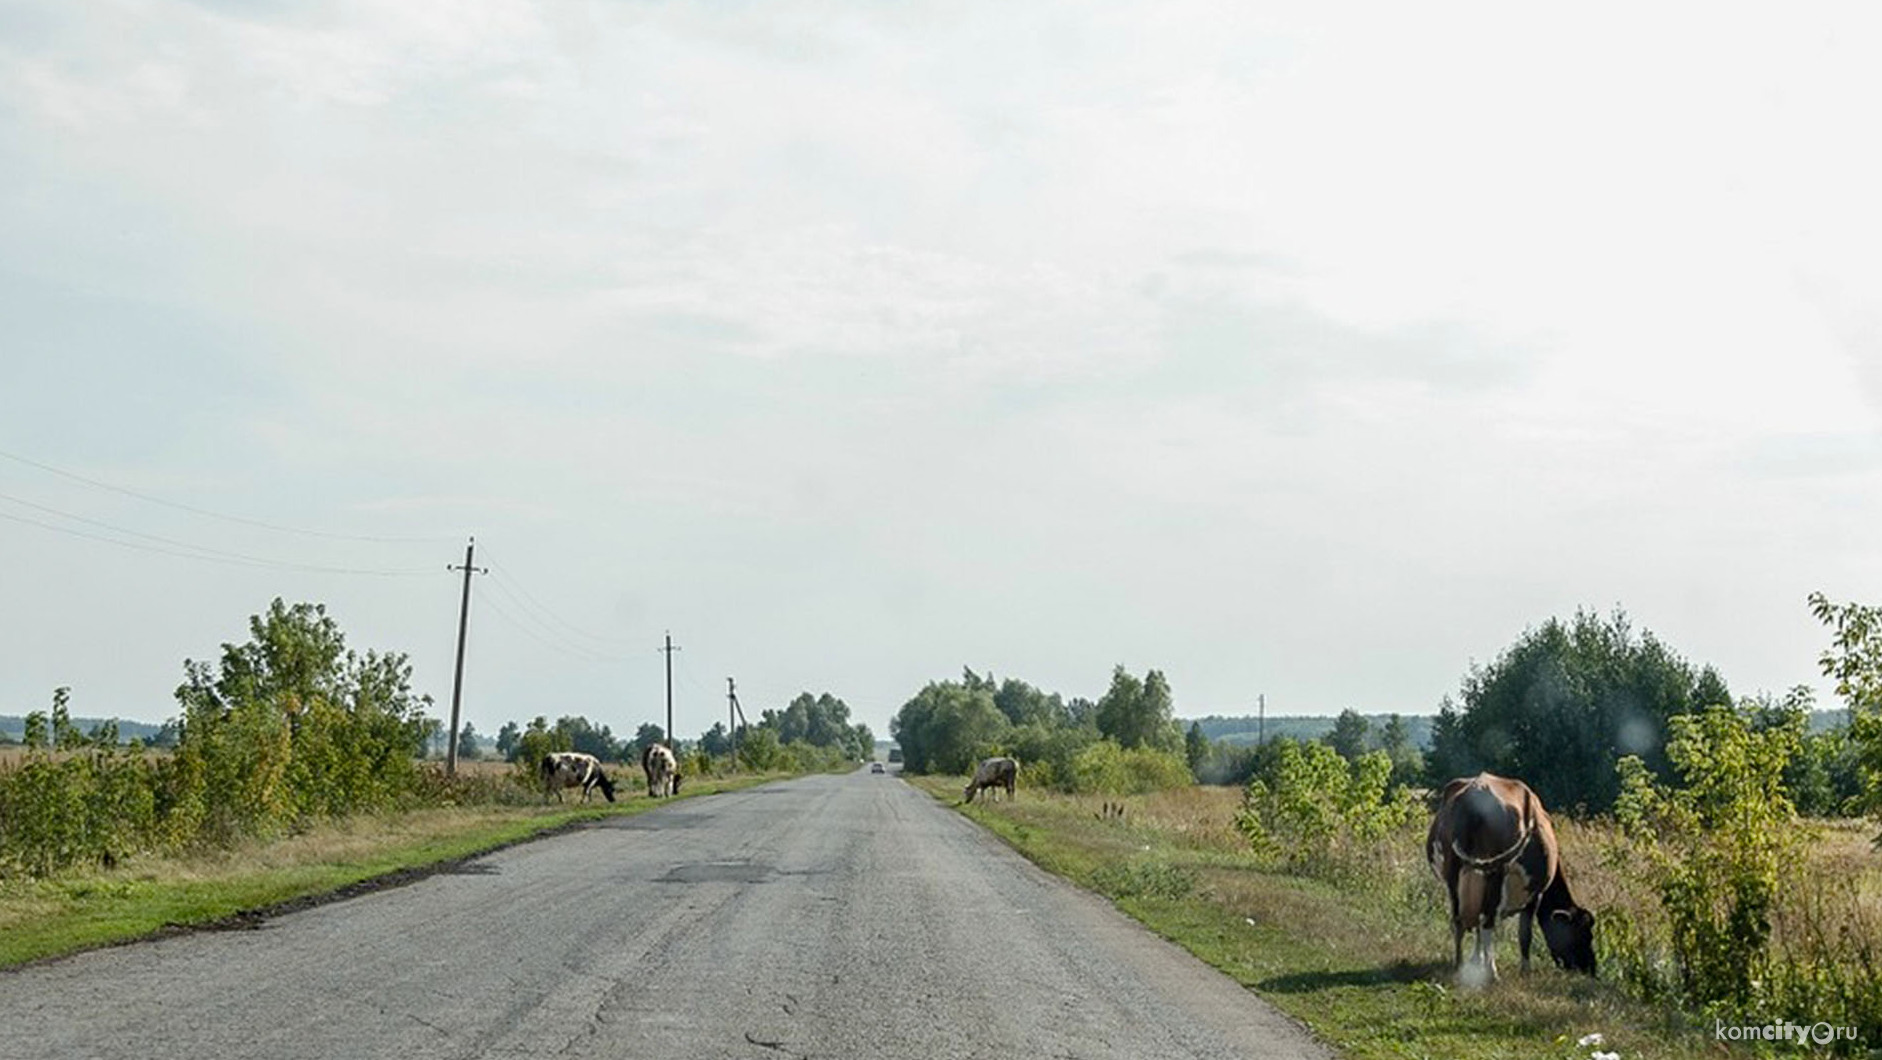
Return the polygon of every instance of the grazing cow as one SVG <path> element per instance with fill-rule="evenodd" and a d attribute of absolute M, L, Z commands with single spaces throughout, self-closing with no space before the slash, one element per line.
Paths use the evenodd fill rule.
<path fill-rule="evenodd" d="M 649 797 L 657 797 L 679 794 L 681 779 L 675 758 L 670 748 L 658 743 L 652 743 L 643 750 L 642 765 L 647 781 Z"/>
<path fill-rule="evenodd" d="M 1010 801 L 1014 794 L 1018 765 L 1011 757 L 996 757 L 983 760 L 979 765 L 972 779 L 964 789 L 964 802 L 971 802 L 979 790 L 1004 788 Z"/>
<path fill-rule="evenodd" d="M 1559 966 L 1592 976 L 1596 972 L 1593 945 L 1594 915 L 1574 902 L 1564 875 L 1552 822 L 1535 793 L 1523 782 L 1480 772 L 1476 777 L 1454 779 L 1442 789 L 1427 840 L 1427 855 L 1435 874 L 1446 886 L 1451 903 L 1455 966 L 1463 972 L 1462 935 L 1468 925 L 1476 931 L 1472 961 L 1495 980 L 1494 931 L 1498 918 L 1519 915 L 1519 946 L 1523 972 L 1528 969 L 1533 919 L 1539 916 L 1551 956 Z"/>
<path fill-rule="evenodd" d="M 599 788 L 609 803 L 615 801 L 614 785 L 605 775 L 598 760 L 592 755 L 576 752 L 553 752 L 545 756 L 541 763 L 540 772 L 545 788 L 545 800 L 550 791 L 555 794 L 558 802 L 563 801 L 562 789 L 580 785 L 584 803 L 594 789 Z"/>

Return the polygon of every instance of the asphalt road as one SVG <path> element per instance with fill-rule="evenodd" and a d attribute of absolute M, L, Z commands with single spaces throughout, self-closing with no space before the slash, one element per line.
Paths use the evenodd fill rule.
<path fill-rule="evenodd" d="M 826 1057 L 1328 1057 L 1298 1026 L 1229 980 L 1092 897 L 1040 871 L 975 826 L 892 776 L 817 776 L 673 805 L 498 852 L 445 875 L 268 920 L 258 930 L 205 932 L 78 955 L 0 975 L 0 1058 L 309 1058 L 552 1057 L 747 1058 Z"/>

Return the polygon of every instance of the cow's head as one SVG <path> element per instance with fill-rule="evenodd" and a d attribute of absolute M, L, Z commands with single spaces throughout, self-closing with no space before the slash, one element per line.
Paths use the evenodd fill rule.
<path fill-rule="evenodd" d="M 963 789 L 963 803 L 969 803 L 972 801 L 977 789 L 974 783 L 970 781 Z"/>
<path fill-rule="evenodd" d="M 604 775 L 597 774 L 597 781 L 596 785 L 603 794 L 606 799 L 611 803 L 615 801 L 614 783 Z"/>
<path fill-rule="evenodd" d="M 1588 909 L 1573 905 L 1552 910 L 1541 917 L 1541 926 L 1552 957 L 1559 967 L 1593 976 L 1597 973 L 1594 949 L 1594 915 Z"/>
<path fill-rule="evenodd" d="M 671 786 L 671 793 L 676 796 L 680 793 L 682 775 L 676 771 L 672 777 Z"/>

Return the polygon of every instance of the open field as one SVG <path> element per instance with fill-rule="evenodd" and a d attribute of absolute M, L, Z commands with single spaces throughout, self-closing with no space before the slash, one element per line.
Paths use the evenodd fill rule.
<path fill-rule="evenodd" d="M 1623 1057 L 1687 1057 L 1735 1055 L 1713 1039 L 1710 1022 L 1635 1001 L 1610 977 L 1592 981 L 1555 970 L 1538 935 L 1532 975 L 1518 977 L 1514 920 L 1498 932 L 1502 980 L 1481 992 L 1459 989 L 1448 970 L 1450 942 L 1444 893 L 1421 858 L 1425 821 L 1418 821 L 1380 847 L 1368 871 L 1348 877 L 1309 878 L 1264 868 L 1232 827 L 1241 792 L 1233 788 L 1194 787 L 1127 799 L 1124 821 L 1100 820 L 1101 799 L 1023 790 L 1016 801 L 960 807 L 1039 865 L 1111 898 L 1120 908 L 1267 998 L 1353 1057 L 1588 1057 L 1592 1050 L 1575 1042 L 1594 1032 Z M 1835 880 L 1860 899 L 1848 912 L 1849 928 L 1882 940 L 1882 872 L 1860 827 L 1837 823 L 1811 845 L 1810 864 L 1797 878 Z M 1643 916 L 1645 903 L 1602 855 L 1614 838 L 1606 828 L 1558 819 L 1564 853 L 1579 898 L 1598 911 L 1624 905 Z M 910 781 L 944 802 L 959 803 L 962 778 L 911 776 Z"/>
<path fill-rule="evenodd" d="M 324 824 L 284 839 L 247 841 L 233 848 L 181 856 L 135 858 L 108 870 L 63 873 L 49 878 L 0 880 L 0 968 L 182 928 L 238 922 L 257 911 L 422 875 L 428 869 L 590 820 L 635 815 L 665 803 L 623 784 L 618 803 L 578 801 L 449 807 L 355 817 Z M 681 799 L 750 787 L 783 775 L 700 778 L 688 784 Z M 463 763 L 461 772 L 496 779 L 507 768 L 502 762 Z"/>

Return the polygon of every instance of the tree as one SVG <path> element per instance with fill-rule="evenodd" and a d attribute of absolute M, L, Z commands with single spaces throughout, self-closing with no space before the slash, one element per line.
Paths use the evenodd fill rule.
<path fill-rule="evenodd" d="M 1850 715 L 1845 739 L 1862 792 L 1853 801 L 1866 812 L 1882 814 L 1882 608 L 1864 605 L 1831 603 L 1822 593 L 1812 593 L 1808 599 L 1813 615 L 1834 631 L 1832 646 L 1820 656 L 1819 663 L 1825 675 L 1836 680 L 1836 692 L 1845 701 Z M 1875 844 L 1882 848 L 1882 834 L 1877 834 Z"/>
<path fill-rule="evenodd" d="M 1416 784 L 1424 775 L 1424 755 L 1411 739 L 1409 728 L 1402 715 L 1393 712 L 1388 718 L 1380 733 L 1380 748 L 1392 762 L 1391 782 L 1395 788 Z"/>
<path fill-rule="evenodd" d="M 225 643 L 219 665 L 185 660 L 185 681 L 175 692 L 183 713 L 174 765 L 176 781 L 174 824 L 180 836 L 219 841 L 298 818 L 335 815 L 392 805 L 416 780 L 415 760 L 435 722 L 423 714 L 430 698 L 411 693 L 411 666 L 404 654 L 347 651 L 339 626 L 320 605 L 302 603 L 289 607 L 277 597 L 264 615 L 250 617 L 250 640 L 240 645 Z"/>
<path fill-rule="evenodd" d="M 592 755 L 603 761 L 626 761 L 630 758 L 627 745 L 613 737 L 610 727 L 604 725 L 597 728 L 585 716 L 565 716 L 557 720 L 556 730 L 566 738 L 568 749 Z M 639 761 L 637 750 L 632 756 L 635 763 Z"/>
<path fill-rule="evenodd" d="M 1192 774 L 1196 775 L 1208 756 L 1209 742 L 1204 735 L 1199 722 L 1193 721 L 1185 736 L 1185 757 Z"/>
<path fill-rule="evenodd" d="M 1007 735 L 1010 725 L 994 703 L 992 689 L 976 677 L 973 687 L 957 682 L 931 683 L 904 705 L 891 722 L 891 736 L 902 746 L 905 768 L 912 773 L 938 772 L 963 774 Z"/>
<path fill-rule="evenodd" d="M 1173 719 L 1173 700 L 1167 680 L 1158 670 L 1150 670 L 1141 682 L 1120 666 L 1115 667 L 1110 688 L 1097 705 L 1096 718 L 1099 731 L 1126 749 L 1146 745 L 1159 750 L 1182 751 L 1183 738 Z"/>
<path fill-rule="evenodd" d="M 1618 608 L 1607 621 L 1582 610 L 1568 623 L 1554 619 L 1526 632 L 1488 666 L 1473 666 L 1462 684 L 1463 710 L 1453 718 L 1441 714 L 1434 732 L 1434 781 L 1485 769 L 1525 780 L 1549 807 L 1606 812 L 1620 793 L 1616 764 L 1623 755 L 1637 755 L 1654 775 L 1670 780 L 1673 768 L 1665 752 L 1668 719 L 1704 708 L 1715 697 L 1730 704 L 1724 681 L 1710 667 L 1696 669 L 1648 632 L 1636 634 Z"/>
<path fill-rule="evenodd" d="M 719 757 L 730 754 L 732 749 L 731 739 L 723 722 L 717 722 L 701 737 L 700 747 L 708 756 Z"/>
<path fill-rule="evenodd" d="M 474 761 L 481 755 L 477 735 L 472 724 L 466 720 L 459 735 L 457 754 L 460 759 Z"/>
<path fill-rule="evenodd" d="M 506 761 L 515 761 L 521 731 L 514 721 L 507 721 L 500 729 L 495 742 L 496 749 Z"/>
<path fill-rule="evenodd" d="M 1337 717 L 1334 728 L 1327 736 L 1325 742 L 1342 758 L 1350 762 L 1367 752 L 1372 741 L 1371 723 L 1352 708 L 1347 708 Z"/>
<path fill-rule="evenodd" d="M 650 722 L 641 724 L 632 743 L 634 748 L 633 757 L 637 763 L 648 747 L 656 743 L 664 743 L 667 737 L 662 726 Z"/>

